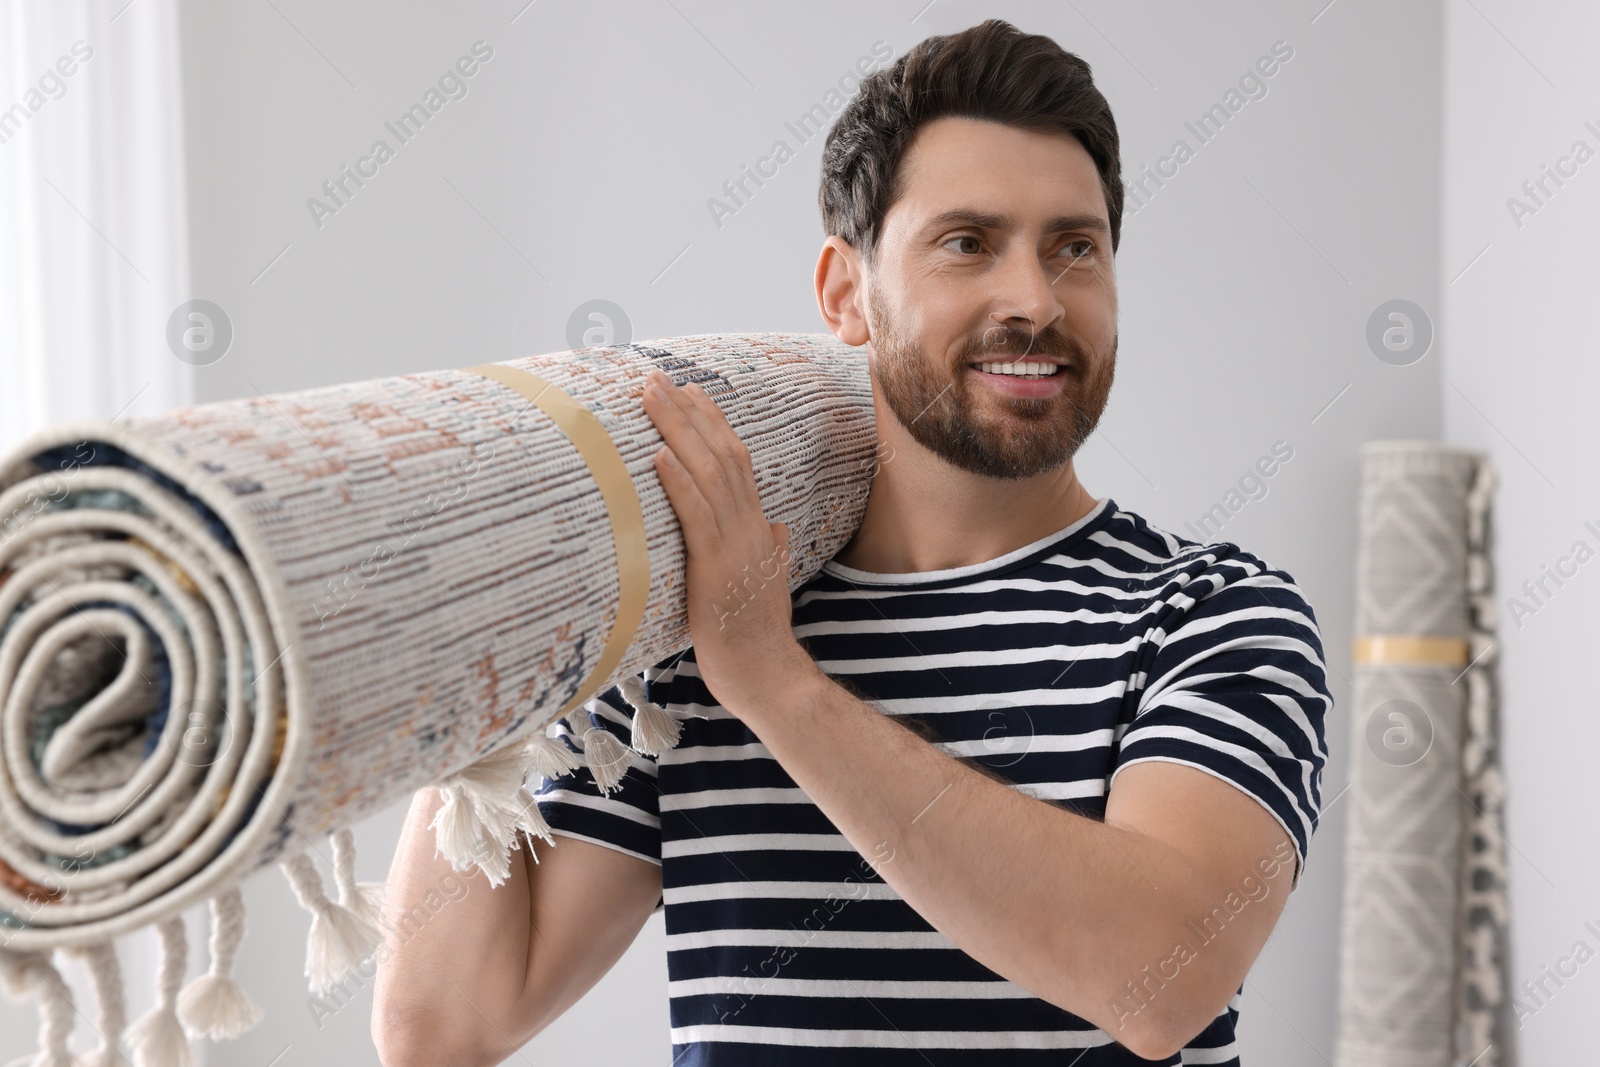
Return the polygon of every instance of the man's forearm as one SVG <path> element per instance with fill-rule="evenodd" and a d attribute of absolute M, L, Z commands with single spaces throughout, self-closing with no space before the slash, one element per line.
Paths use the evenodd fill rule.
<path fill-rule="evenodd" d="M 443 798 L 437 790 L 425 789 L 413 797 L 387 883 L 384 916 L 385 937 L 375 988 L 374 1030 L 387 1064 L 442 1061 L 452 1055 L 467 1063 L 469 1052 L 490 1043 L 483 1035 L 494 1027 L 504 1028 L 527 973 L 530 901 L 530 888 L 523 852 L 513 852 L 509 880 L 491 890 L 480 871 L 456 872 L 435 850 L 435 832 L 428 827 Z"/>
<path fill-rule="evenodd" d="M 1215 893 L 1185 856 L 1160 841 L 1082 816 L 1032 797 L 941 752 L 897 722 L 861 701 L 819 670 L 772 686 L 773 698 L 762 706 L 730 709 L 752 729 L 786 771 L 863 856 L 878 855 L 877 872 L 910 906 L 973 958 L 1016 984 L 1118 1036 L 1122 1022 L 1110 1004 L 1144 966 L 1169 956 L 1187 921 L 1207 913 Z M 1183 976 L 1190 989 L 1210 989 L 1204 970 L 1223 961 L 1199 961 Z M 1184 986 L 1164 993 L 1163 1011 L 1181 1003 Z"/>

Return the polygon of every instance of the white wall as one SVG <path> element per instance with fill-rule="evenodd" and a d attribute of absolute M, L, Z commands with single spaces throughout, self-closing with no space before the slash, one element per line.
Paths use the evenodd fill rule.
<path fill-rule="evenodd" d="M 189 367 L 173 358 L 165 343 L 164 326 L 174 305 L 187 297 L 189 248 L 185 228 L 185 192 L 176 4 L 157 0 L 125 13 L 92 0 L 0 0 L 0 110 L 23 104 L 0 134 L 0 447 L 6 448 L 54 422 L 158 413 L 191 398 Z M 0 997 L 0 1063 L 34 1049 L 33 1010 Z M 154 933 L 144 930 L 118 945 L 132 973 L 150 973 L 158 957 Z M 133 987 L 127 999 L 135 1017 L 155 1001 L 150 988 Z M 86 972 L 78 961 L 65 961 L 61 972 L 79 991 L 87 989 Z M 80 1018 L 76 1038 L 82 1048 L 96 1039 L 88 1020 Z"/>
<path fill-rule="evenodd" d="M 1600 150 L 1600 85 L 1591 50 L 1600 36 L 1600 10 L 1580 0 L 1547 0 L 1532 5 L 1453 1 L 1446 20 L 1443 376 L 1446 439 L 1490 452 L 1500 473 L 1496 562 L 1500 597 L 1506 757 L 1510 784 L 1507 818 L 1513 922 L 1513 983 L 1524 1000 L 1522 1063 L 1577 1062 L 1576 1050 L 1591 1047 L 1600 999 L 1600 963 L 1577 963 L 1600 950 L 1600 938 L 1584 924 L 1600 927 L 1600 859 L 1589 845 L 1593 815 L 1600 807 L 1600 780 L 1592 769 L 1600 739 L 1586 671 L 1594 663 L 1600 602 L 1600 563 L 1568 560 L 1562 586 L 1548 579 L 1537 601 L 1520 591 L 1586 542 L 1588 554 L 1599 550 L 1600 496 L 1595 398 L 1600 389 L 1593 312 L 1600 274 L 1594 235 L 1600 231 L 1600 157 L 1562 166 L 1577 173 L 1531 198 L 1521 188 L 1584 141 L 1591 156 Z M 1528 997 L 1521 984 L 1543 980 L 1545 991 Z M 1536 211 L 1512 210 L 1511 197 Z"/>
<path fill-rule="evenodd" d="M 237 333 L 225 359 L 197 371 L 199 397 L 212 400 L 568 348 L 566 320 L 584 300 L 608 298 L 628 310 L 635 339 L 720 330 L 821 330 L 810 279 L 822 235 L 815 202 L 819 136 L 719 229 L 705 201 L 788 132 L 783 123 L 812 106 L 880 38 L 899 56 L 919 39 L 999 15 L 1086 56 L 1118 115 L 1129 178 L 1164 154 L 1192 121 L 1281 39 L 1294 58 L 1126 224 L 1121 254 L 1121 367 L 1105 421 L 1079 461 L 1087 488 L 1176 531 L 1222 498 L 1256 458 L 1284 439 L 1295 457 L 1222 533 L 1296 575 L 1319 614 L 1340 708 L 1330 723 L 1329 798 L 1345 785 L 1357 444 L 1371 438 L 1437 436 L 1442 388 L 1437 353 L 1403 369 L 1379 362 L 1363 340 L 1370 311 L 1394 297 L 1438 309 L 1442 271 L 1438 205 L 1442 19 L 1440 1 L 1378 2 L 1056 3 L 823 3 L 772 7 L 700 0 L 581 5 L 511 2 L 398 8 L 377 2 L 218 4 L 183 4 L 196 293 L 225 307 Z M 1246 1064 L 1316 1064 L 1331 1056 L 1344 811 L 1334 804 L 1314 842 L 1307 874 L 1251 978 L 1241 1021 Z M 301 954 L 306 921 L 274 874 L 249 883 L 252 931 L 243 960 L 250 987 L 269 1009 L 271 1023 L 212 1053 L 211 1064 L 265 1065 L 288 1044 L 300 1062 L 376 1063 L 365 1033 L 370 993 L 318 1030 L 305 1006 Z M 668 1063 L 663 924 L 658 915 L 600 988 L 527 1049 L 534 1062 Z M 463 100 L 453 101 L 319 229 L 305 204 L 479 38 L 495 49 Z M 362 877 L 381 877 L 398 832 L 399 808 L 360 826 Z M 637 1026 L 615 1026 L 617 1004 Z M 1579 481 L 1576 456 L 1561 470 Z"/>

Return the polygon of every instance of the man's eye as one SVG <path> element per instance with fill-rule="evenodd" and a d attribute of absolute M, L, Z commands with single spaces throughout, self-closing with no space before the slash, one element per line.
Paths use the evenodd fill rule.
<path fill-rule="evenodd" d="M 1084 239 L 1070 242 L 1063 246 L 1061 253 L 1065 258 L 1072 260 L 1080 259 L 1093 252 L 1094 242 L 1090 240 Z"/>
<path fill-rule="evenodd" d="M 981 246 L 981 242 L 975 235 L 958 235 L 945 241 L 943 246 L 948 247 L 953 241 L 969 241 Z M 964 251 L 977 252 L 977 248 L 971 248 Z"/>

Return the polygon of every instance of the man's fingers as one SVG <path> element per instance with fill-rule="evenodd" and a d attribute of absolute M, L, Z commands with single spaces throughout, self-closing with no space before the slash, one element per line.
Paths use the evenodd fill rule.
<path fill-rule="evenodd" d="M 738 470 L 751 475 L 748 484 L 754 489 L 753 475 L 747 450 L 730 425 L 721 409 L 697 383 L 691 383 L 682 391 L 691 403 L 690 416 L 691 424 L 701 431 L 710 446 Z"/>
<path fill-rule="evenodd" d="M 722 528 L 737 520 L 737 513 L 748 507 L 761 507 L 747 453 L 718 407 L 702 390 L 691 388 L 676 390 L 659 387 L 661 399 L 654 404 L 651 414 L 664 438 L 697 483 L 703 496 L 712 506 Z"/>
<path fill-rule="evenodd" d="M 711 418 L 723 421 L 723 429 L 731 431 L 720 414 L 700 411 L 691 391 L 671 389 L 658 382 L 646 390 L 649 414 L 679 465 L 675 469 L 663 460 L 656 466 L 684 529 L 686 540 L 693 550 L 720 556 L 729 537 L 737 537 L 743 512 L 753 499 L 740 488 L 747 478 L 710 439 L 703 424 Z"/>
<path fill-rule="evenodd" d="M 646 390 L 645 399 L 649 405 L 648 413 L 668 446 L 684 468 L 698 480 L 703 478 L 709 467 L 718 461 L 704 435 L 693 423 L 689 408 L 689 401 L 665 386 L 655 386 Z"/>
<path fill-rule="evenodd" d="M 721 535 L 715 512 L 699 488 L 694 477 L 677 461 L 672 458 L 675 454 L 669 445 L 658 451 L 655 458 L 658 476 L 683 529 L 687 550 L 692 553 L 716 554 Z"/>

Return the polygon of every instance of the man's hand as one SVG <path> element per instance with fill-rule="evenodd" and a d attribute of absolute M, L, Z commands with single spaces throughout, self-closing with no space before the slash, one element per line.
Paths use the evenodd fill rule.
<path fill-rule="evenodd" d="M 1091 1022 L 1144 1058 L 1168 1059 L 1224 1010 L 1275 925 L 1294 878 L 1294 843 L 1268 812 L 1238 788 L 1193 767 L 1157 761 L 1127 767 L 1109 793 L 1104 822 L 1037 799 L 949 754 L 826 676 L 794 638 L 787 582 L 788 529 L 765 521 L 748 454 L 714 402 L 695 386 L 680 391 L 667 385 L 658 396 L 646 389 L 645 408 L 668 444 L 656 456 L 657 471 L 683 527 L 688 553 L 688 610 L 700 675 L 720 704 L 747 724 L 804 793 L 862 856 L 890 855 L 877 872 L 905 902 L 973 959 L 1036 996 Z"/>
<path fill-rule="evenodd" d="M 788 574 L 790 533 L 786 525 L 765 520 L 749 453 L 715 402 L 695 383 L 679 390 L 660 370 L 652 370 L 644 395 L 644 409 L 667 443 L 654 456 L 657 473 L 683 529 L 687 553 L 686 596 L 692 643 L 702 679 L 718 703 L 735 715 L 808 673 L 820 672 L 793 634 Z"/>

